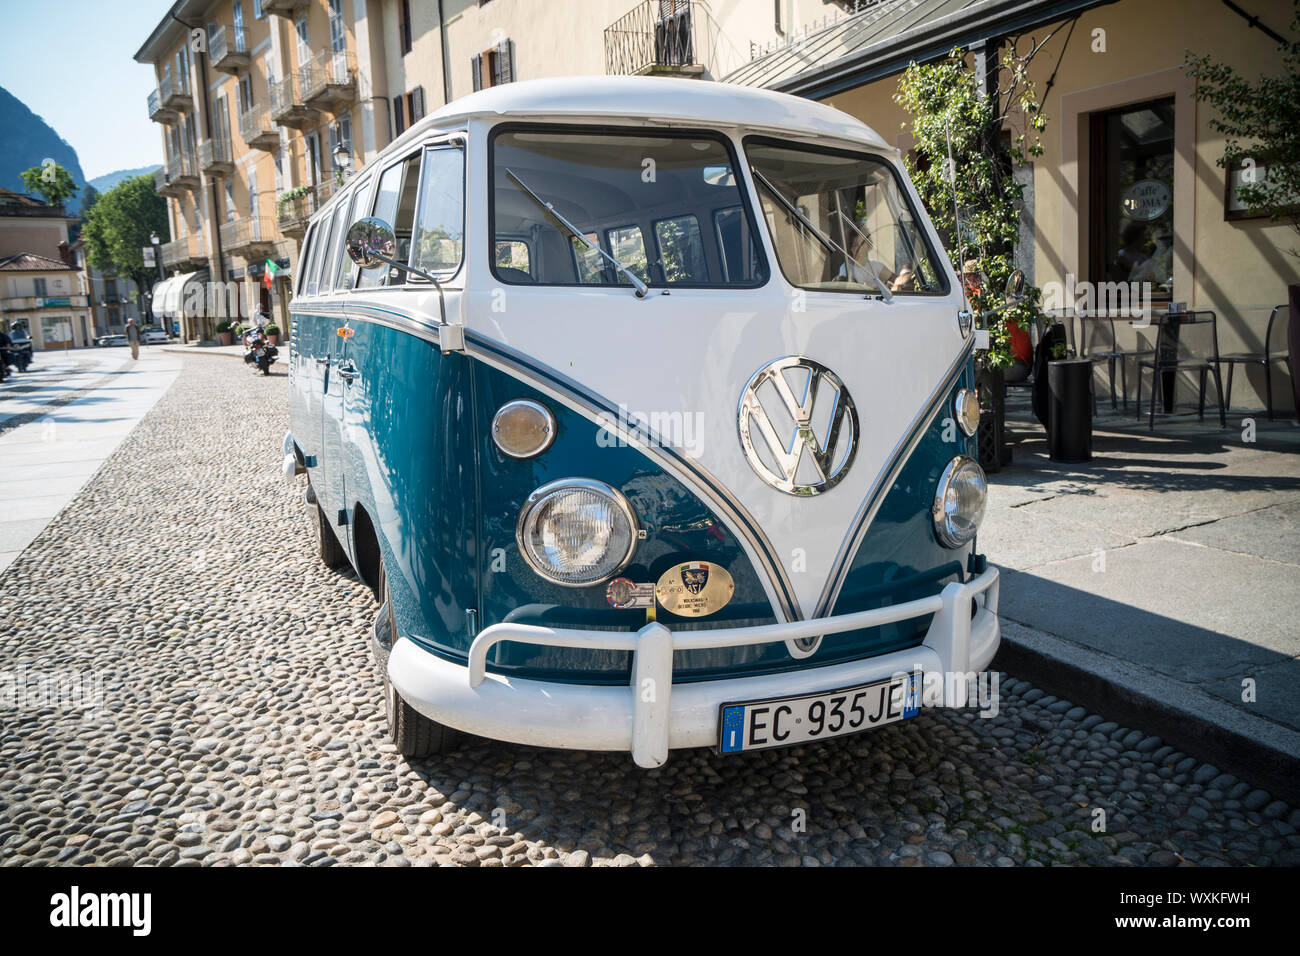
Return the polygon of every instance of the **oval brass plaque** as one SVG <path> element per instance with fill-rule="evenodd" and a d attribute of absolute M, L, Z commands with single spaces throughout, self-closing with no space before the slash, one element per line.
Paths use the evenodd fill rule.
<path fill-rule="evenodd" d="M 715 612 L 726 606 L 733 596 L 735 587 L 731 576 L 723 566 L 709 562 L 693 562 L 676 565 L 662 575 L 655 586 L 655 593 L 658 603 L 666 610 L 674 614 L 689 617 L 701 617 Z"/>

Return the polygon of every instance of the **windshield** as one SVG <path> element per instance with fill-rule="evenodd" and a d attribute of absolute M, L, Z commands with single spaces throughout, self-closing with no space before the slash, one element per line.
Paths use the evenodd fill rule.
<path fill-rule="evenodd" d="M 631 281 L 611 262 L 585 244 L 564 226 L 565 221 L 645 284 L 663 287 L 759 286 L 767 279 L 767 269 L 753 230 L 753 220 L 735 179 L 731 152 L 723 139 L 707 134 L 656 134 L 505 128 L 493 138 L 493 270 L 499 280 L 511 284 L 632 286 Z M 561 220 L 548 214 L 544 204 L 551 204 Z"/>
<path fill-rule="evenodd" d="M 895 171 L 886 160 L 872 156 L 806 148 L 750 139 L 746 141 L 747 157 L 753 168 L 760 201 L 782 271 L 792 284 L 807 289 L 879 294 L 881 283 L 893 294 L 945 294 L 947 285 L 904 195 Z"/>

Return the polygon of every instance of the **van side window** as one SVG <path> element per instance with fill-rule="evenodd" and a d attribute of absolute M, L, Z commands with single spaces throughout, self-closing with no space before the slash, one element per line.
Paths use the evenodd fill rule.
<path fill-rule="evenodd" d="M 412 245 L 410 264 L 428 272 L 455 272 L 459 267 L 462 257 L 464 222 L 464 163 L 462 149 L 454 146 L 435 146 L 425 150 L 417 219 Z"/>
<path fill-rule="evenodd" d="M 373 179 L 356 188 L 342 225 L 341 253 L 333 287 L 336 290 L 346 290 L 352 287 L 352 271 L 356 268 L 346 249 L 347 231 L 353 223 L 366 215 L 363 211 L 369 207 Z"/>
<path fill-rule="evenodd" d="M 419 168 L 419 154 L 416 153 L 385 169 L 378 181 L 376 199 L 372 215 L 386 222 L 393 228 L 397 246 L 394 258 L 403 261 L 408 261 L 418 186 Z M 395 265 L 361 271 L 356 288 L 372 288 L 384 285 L 399 285 L 404 282 L 405 272 Z"/>
<path fill-rule="evenodd" d="M 306 295 L 306 278 L 308 271 L 308 265 L 315 246 L 316 227 L 312 226 L 308 230 L 304 238 L 295 267 L 294 277 L 296 281 L 294 296 L 300 296 Z"/>
<path fill-rule="evenodd" d="M 328 246 L 328 242 L 331 217 L 326 217 L 317 223 L 315 232 L 311 259 L 307 266 L 306 280 L 306 294 L 309 296 L 317 294 L 319 286 L 319 279 L 320 263 Z"/>
<path fill-rule="evenodd" d="M 333 210 L 328 233 L 328 241 L 322 248 L 322 254 L 315 270 L 313 281 L 318 283 L 319 294 L 328 294 L 332 288 L 332 280 L 338 265 L 338 259 L 341 252 L 341 234 L 343 230 L 343 221 L 347 213 L 346 205 L 341 204 Z"/>

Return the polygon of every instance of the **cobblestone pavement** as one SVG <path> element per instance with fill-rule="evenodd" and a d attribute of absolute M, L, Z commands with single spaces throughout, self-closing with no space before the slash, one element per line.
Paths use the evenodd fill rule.
<path fill-rule="evenodd" d="M 186 356 L 182 376 L 75 500 L 12 566 L 0 597 L 0 666 L 9 700 L 0 703 L 0 863 L 305 864 L 633 865 L 707 863 L 942 865 L 953 864 L 1300 864 L 1299 811 L 1148 736 L 1002 675 L 1000 712 L 983 720 L 973 710 L 935 711 L 870 733 L 805 747 L 722 759 L 708 751 L 677 752 L 660 771 L 642 772 L 625 755 L 548 751 L 471 739 L 453 753 L 408 766 L 385 737 L 380 690 L 365 636 L 376 609 L 368 588 L 319 566 L 300 507 L 302 485 L 279 477 L 277 448 L 285 422 L 286 377 L 261 378 L 230 359 Z M 103 694 L 90 710 L 79 710 L 74 681 L 54 705 L 31 700 L 46 677 L 85 678 L 80 692 Z"/>

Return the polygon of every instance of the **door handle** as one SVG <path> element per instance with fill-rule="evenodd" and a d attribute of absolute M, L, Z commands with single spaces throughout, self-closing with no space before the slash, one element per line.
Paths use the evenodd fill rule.
<path fill-rule="evenodd" d="M 355 365 L 350 362 L 339 365 L 336 372 L 346 383 L 350 383 L 358 377 L 359 373 Z"/>
<path fill-rule="evenodd" d="M 331 361 L 329 357 L 319 358 L 314 359 L 317 366 L 328 366 Z"/>

